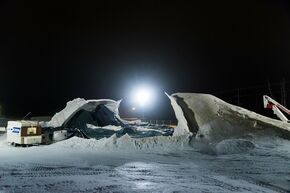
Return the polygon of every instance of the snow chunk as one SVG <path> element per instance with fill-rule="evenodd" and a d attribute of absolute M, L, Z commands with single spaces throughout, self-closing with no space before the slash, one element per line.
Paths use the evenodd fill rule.
<path fill-rule="evenodd" d="M 228 103 L 212 95 L 207 94 L 185 93 L 177 93 L 170 96 L 169 97 L 179 123 L 174 132 L 175 136 L 190 132 L 195 133 L 197 128 L 198 129 L 196 137 L 200 138 L 219 141 L 230 136 L 237 136 L 257 130 L 273 129 L 279 133 L 290 133 L 290 123 L 285 123 L 281 121 L 263 116 L 248 110 Z M 186 105 L 186 107 L 178 105 L 178 100 Z M 190 124 L 189 120 L 185 117 L 192 119 Z"/>
<path fill-rule="evenodd" d="M 118 109 L 121 101 L 122 100 L 116 101 L 109 99 L 90 100 L 86 100 L 82 98 L 77 98 L 73 100 L 68 102 L 63 110 L 55 114 L 49 122 L 43 122 L 41 123 L 42 127 L 52 127 L 57 128 L 55 127 L 60 127 L 66 122 L 75 114 L 80 110 L 83 109 L 89 111 L 91 111 L 95 109 L 98 105 L 103 104 L 110 110 L 115 113 L 116 117 L 120 118 L 119 117 Z"/>
<path fill-rule="evenodd" d="M 184 116 L 184 113 L 180 106 L 177 103 L 174 97 L 171 96 L 166 93 L 165 93 L 168 97 L 170 100 L 172 106 L 174 110 L 176 118 L 178 121 L 178 125 L 175 127 L 173 135 L 176 136 L 189 134 L 190 132 L 189 127 L 188 129 L 187 121 Z"/>

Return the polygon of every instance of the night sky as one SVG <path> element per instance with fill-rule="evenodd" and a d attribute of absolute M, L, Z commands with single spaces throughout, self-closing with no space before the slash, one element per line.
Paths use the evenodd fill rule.
<path fill-rule="evenodd" d="M 290 31 L 289 4 L 284 1 L 271 1 L 267 0 L 253 1 L 157 1 L 142 0 L 130 1 L 94 1 L 94 3 L 70 1 L 66 2 L 36 1 L 35 2 L 7 0 L 0 3 L 0 103 L 4 109 L 4 113 L 9 116 L 22 116 L 31 111 L 33 116 L 42 115 L 52 115 L 63 108 L 68 100 L 78 97 L 89 99 L 107 98 L 116 99 L 124 98 L 123 112 L 126 116 L 126 109 L 131 105 L 126 100 L 131 88 L 139 84 L 153 85 L 159 98 L 155 99 L 155 108 L 151 107 L 151 114 L 161 118 L 168 118 L 168 100 L 161 94 L 164 90 L 169 93 L 180 92 L 201 92 L 214 94 L 218 91 L 224 91 L 239 88 L 247 88 L 270 83 L 279 83 L 284 78 L 288 84 L 290 72 Z M 255 94 L 257 88 L 246 92 Z M 248 100 L 249 104 L 253 102 Z"/>

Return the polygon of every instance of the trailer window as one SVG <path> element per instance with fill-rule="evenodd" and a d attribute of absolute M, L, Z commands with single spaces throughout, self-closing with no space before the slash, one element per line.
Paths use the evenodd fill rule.
<path fill-rule="evenodd" d="M 27 135 L 37 134 L 36 133 L 37 128 L 35 127 L 29 127 L 31 128 L 27 128 Z"/>

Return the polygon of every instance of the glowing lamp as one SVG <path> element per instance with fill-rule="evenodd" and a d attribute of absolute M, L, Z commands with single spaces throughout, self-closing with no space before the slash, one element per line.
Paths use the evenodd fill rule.
<path fill-rule="evenodd" d="M 143 107 L 149 103 L 152 99 L 153 95 L 153 91 L 151 89 L 144 87 L 145 88 L 140 88 L 136 89 L 133 93 L 133 99 L 136 103 L 142 107 Z"/>

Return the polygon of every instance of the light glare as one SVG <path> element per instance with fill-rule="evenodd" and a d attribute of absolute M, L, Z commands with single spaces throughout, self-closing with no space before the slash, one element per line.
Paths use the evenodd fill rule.
<path fill-rule="evenodd" d="M 151 89 L 147 88 L 141 88 L 137 89 L 134 93 L 134 101 L 139 105 L 142 107 L 143 107 L 148 104 L 148 101 L 149 103 L 151 99 L 152 100 L 153 93 Z"/>

